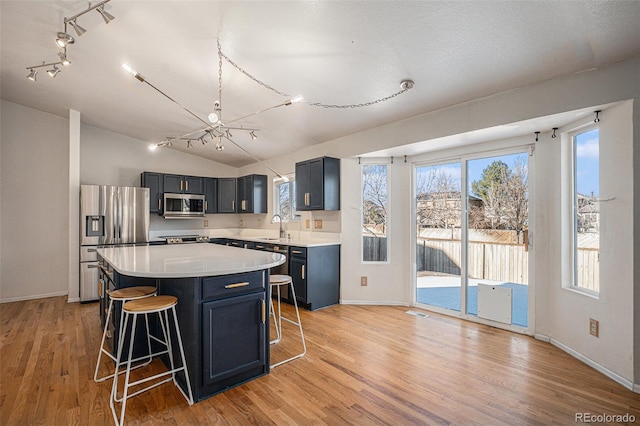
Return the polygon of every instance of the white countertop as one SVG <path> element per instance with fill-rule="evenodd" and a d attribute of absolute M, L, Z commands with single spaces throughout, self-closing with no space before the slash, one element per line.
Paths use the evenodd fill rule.
<path fill-rule="evenodd" d="M 304 247 L 312 247 L 334 245 L 340 245 L 342 242 L 335 240 L 306 239 L 304 239 L 271 238 L 267 237 L 242 236 L 236 237 L 224 237 L 226 238 L 237 239 L 237 240 L 258 242 L 260 243 L 275 244 Z"/>
<path fill-rule="evenodd" d="M 120 274 L 136 277 L 159 278 L 177 278 L 215 276 L 246 272 L 270 268 L 284 263 L 285 258 L 282 254 L 202 243 L 200 244 L 185 244 L 121 247 L 106 247 L 98 249 L 98 254 L 106 260 Z"/>

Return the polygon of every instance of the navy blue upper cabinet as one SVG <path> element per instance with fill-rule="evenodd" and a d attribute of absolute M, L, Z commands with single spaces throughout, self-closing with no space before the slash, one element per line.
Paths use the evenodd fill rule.
<path fill-rule="evenodd" d="M 150 198 L 149 209 L 150 213 L 162 214 L 163 192 L 164 194 L 163 183 L 163 177 L 162 173 L 146 172 L 141 173 L 141 187 L 149 188 L 150 192 Z"/>
<path fill-rule="evenodd" d="M 237 213 L 267 213 L 267 175 L 253 175 L 244 176 L 237 179 Z"/>
<path fill-rule="evenodd" d="M 209 214 L 218 213 L 217 204 L 217 187 L 218 183 L 216 178 L 204 178 L 205 209 L 205 213 Z"/>
<path fill-rule="evenodd" d="M 218 204 L 217 209 L 218 213 L 236 213 L 236 192 L 237 178 L 217 178 L 218 184 Z"/>
<path fill-rule="evenodd" d="M 197 194 L 204 195 L 204 180 L 202 177 L 186 176 L 180 175 L 164 174 L 163 182 L 164 192 L 177 193 Z"/>
<path fill-rule="evenodd" d="M 321 157 L 302 162 L 296 163 L 295 171 L 296 177 L 296 209 L 300 211 L 323 210 L 340 210 L 340 159 L 329 157 Z"/>

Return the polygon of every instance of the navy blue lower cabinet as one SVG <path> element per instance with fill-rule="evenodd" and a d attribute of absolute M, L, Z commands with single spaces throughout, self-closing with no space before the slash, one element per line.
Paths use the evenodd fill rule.
<path fill-rule="evenodd" d="M 202 303 L 203 314 L 203 374 L 202 378 L 204 386 L 223 386 L 227 379 L 241 376 L 247 373 L 252 377 L 256 373 L 263 372 L 266 364 L 265 331 L 266 316 L 265 294 L 261 292 Z"/>

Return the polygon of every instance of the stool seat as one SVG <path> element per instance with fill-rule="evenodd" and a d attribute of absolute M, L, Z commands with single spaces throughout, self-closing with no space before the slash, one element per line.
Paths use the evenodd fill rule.
<path fill-rule="evenodd" d="M 270 284 L 273 285 L 284 285 L 289 284 L 292 280 L 291 276 L 285 275 L 280 275 L 274 274 L 276 275 L 270 275 Z"/>
<path fill-rule="evenodd" d="M 177 304 L 178 300 L 175 296 L 165 295 L 160 295 L 152 298 L 146 298 L 128 301 L 123 305 L 123 309 L 125 312 L 136 313 L 150 313 L 168 309 Z"/>
<path fill-rule="evenodd" d="M 138 286 L 134 287 L 123 288 L 107 292 L 107 293 L 111 299 L 120 300 L 126 299 L 131 300 L 150 296 L 156 293 L 156 287 L 150 286 Z"/>
<path fill-rule="evenodd" d="M 109 303 L 102 336 L 102 340 L 94 374 L 94 382 L 102 382 L 113 377 L 113 373 L 99 378 L 99 371 L 103 353 L 116 362 L 116 357 L 112 355 L 109 349 L 104 347 L 107 336 L 111 337 L 110 325 L 116 308 L 113 302 L 121 302 L 125 303 L 132 300 L 141 300 L 147 298 L 151 298 L 156 295 L 157 291 L 156 287 L 152 286 L 136 286 L 112 290 L 105 290 L 109 300 Z M 119 330 L 118 336 L 122 335 L 122 328 L 124 313 L 121 309 L 120 315 Z M 135 367 L 141 367 L 147 365 L 152 361 L 152 357 L 148 356 L 146 362 Z M 148 353 L 151 354 L 151 343 L 148 339 Z"/>

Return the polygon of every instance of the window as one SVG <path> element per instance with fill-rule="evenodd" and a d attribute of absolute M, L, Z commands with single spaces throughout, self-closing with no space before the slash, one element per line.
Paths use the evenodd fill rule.
<path fill-rule="evenodd" d="M 288 177 L 274 179 L 274 214 L 279 214 L 284 222 L 293 221 L 300 217 L 295 209 L 296 200 L 295 199 L 295 176 L 286 176 Z"/>
<path fill-rule="evenodd" d="M 599 294 L 599 264 L 600 242 L 600 216 L 599 189 L 600 183 L 599 128 L 593 128 L 572 135 L 573 167 L 573 183 L 572 187 L 573 203 L 573 274 L 572 287 L 579 290 Z"/>
<path fill-rule="evenodd" d="M 366 164 L 362 166 L 362 258 L 363 262 L 386 262 L 388 258 L 387 254 L 388 240 L 387 235 L 388 213 L 388 166 L 385 164 Z"/>

